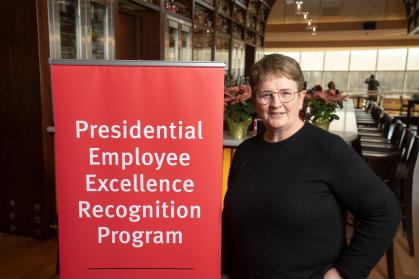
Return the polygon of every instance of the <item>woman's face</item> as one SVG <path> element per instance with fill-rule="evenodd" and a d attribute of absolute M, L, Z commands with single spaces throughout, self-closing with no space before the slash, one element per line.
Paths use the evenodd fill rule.
<path fill-rule="evenodd" d="M 302 123 L 301 119 L 299 117 L 299 112 L 302 108 L 305 94 L 304 92 L 298 92 L 297 82 L 281 76 L 273 74 L 268 74 L 261 80 L 260 80 L 256 89 L 256 94 L 260 94 L 265 91 L 279 92 L 281 91 L 296 92 L 292 101 L 285 103 L 281 102 L 278 94 L 273 94 L 273 100 L 266 104 L 260 104 L 256 99 L 256 109 L 268 132 L 274 133 L 277 132 L 281 132 L 292 131 L 294 128 Z"/>

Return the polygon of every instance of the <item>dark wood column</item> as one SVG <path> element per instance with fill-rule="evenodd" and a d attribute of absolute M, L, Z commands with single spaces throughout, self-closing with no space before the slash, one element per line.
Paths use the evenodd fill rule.
<path fill-rule="evenodd" d="M 0 29 L 3 39 L 0 45 L 1 61 L 0 73 L 1 77 L 0 87 L 1 127 L 0 137 L 1 153 L 0 198 L 0 231 L 4 232 L 43 238 L 49 236 L 49 226 L 51 219 L 55 213 L 55 198 L 53 160 L 53 136 L 46 132 L 46 127 L 52 123 L 49 67 L 47 0 L 22 0 L 18 1 L 10 0 L 2 0 L 0 4 L 2 15 L 0 22 Z"/>

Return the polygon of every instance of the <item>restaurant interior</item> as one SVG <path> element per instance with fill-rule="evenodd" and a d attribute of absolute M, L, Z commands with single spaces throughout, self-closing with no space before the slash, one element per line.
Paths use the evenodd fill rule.
<path fill-rule="evenodd" d="M 57 231 L 58 227 L 54 161 L 54 127 L 49 59 L 101 60 L 217 61 L 225 63 L 224 83 L 225 89 L 247 84 L 251 66 L 267 54 L 278 53 L 292 57 L 300 63 L 305 79 L 306 89 L 314 93 L 332 81 L 346 101 L 344 107 L 335 109 L 340 119 L 327 124 L 329 132 L 339 135 L 358 152 L 376 174 L 388 184 L 399 198 L 402 218 L 393 244 L 370 274 L 371 279 L 392 278 L 419 279 L 419 169 L 417 161 L 419 144 L 419 0 L 133 0 L 1 0 L 0 7 L 3 12 L 0 25 L 3 36 L 1 71 L 3 77 L 0 84 L 1 126 L 0 141 L 2 148 L 0 186 L 0 278 L 59 278 Z M 223 170 L 223 195 L 226 191 L 229 166 L 236 147 L 246 138 L 254 134 L 259 123 L 256 116 L 242 137 L 233 137 L 228 131 L 224 131 Z M 378 89 L 368 90 L 367 80 L 373 74 L 379 83 Z M 355 226 L 348 217 L 348 238 Z M 307 106 L 304 112 L 306 120 L 310 122 L 310 110 Z"/>

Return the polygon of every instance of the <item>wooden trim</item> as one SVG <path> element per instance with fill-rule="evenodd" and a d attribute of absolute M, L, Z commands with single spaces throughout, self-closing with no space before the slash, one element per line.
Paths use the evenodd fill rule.
<path fill-rule="evenodd" d="M 45 221 L 42 223 L 44 227 L 43 230 L 45 233 L 42 237 L 49 237 L 49 226 L 55 217 L 56 207 L 55 173 L 54 148 L 54 136 L 47 132 L 47 127 L 53 125 L 52 100 L 50 79 L 49 54 L 48 8 L 47 0 L 36 0 L 38 41 L 38 53 L 40 80 L 40 96 L 41 116 L 42 151 L 43 155 L 43 200 L 45 204 L 42 218 L 43 217 Z"/>
<path fill-rule="evenodd" d="M 162 14 L 165 14 L 166 17 L 169 16 L 176 19 L 183 21 L 187 23 L 192 24 L 192 18 L 187 18 L 177 13 L 175 13 L 165 10 L 166 11 Z"/>
<path fill-rule="evenodd" d="M 210 10 L 213 11 L 215 10 L 215 8 L 205 1 L 201 0 L 195 0 L 194 3 L 205 8 Z M 193 13 L 194 15 L 194 10 Z"/>
<path fill-rule="evenodd" d="M 161 9 L 161 5 L 156 5 L 152 3 L 147 2 L 142 0 L 129 0 L 132 2 L 139 5 L 143 6 L 143 7 L 151 9 L 156 11 L 160 11 Z"/>

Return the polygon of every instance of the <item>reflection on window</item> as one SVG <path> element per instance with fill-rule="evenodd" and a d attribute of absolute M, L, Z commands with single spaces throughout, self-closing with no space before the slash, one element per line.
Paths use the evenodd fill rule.
<path fill-rule="evenodd" d="M 92 41 L 92 59 L 105 59 L 105 27 L 106 9 L 106 5 L 100 4 L 101 3 L 91 2 L 91 11 Z"/>
<path fill-rule="evenodd" d="M 201 28 L 196 28 L 194 29 L 193 40 L 193 60 L 196 61 L 211 61 L 211 52 L 212 38 L 212 34 L 209 29 Z"/>
<path fill-rule="evenodd" d="M 178 45 L 179 41 L 179 35 L 178 28 L 176 23 L 172 23 L 174 24 L 169 25 L 169 30 L 168 35 L 169 39 L 168 43 L 168 47 L 166 50 L 166 58 L 164 59 L 171 61 L 177 61 L 179 55 L 178 51 L 179 47 Z"/>
<path fill-rule="evenodd" d="M 190 31 L 189 27 L 185 26 L 182 26 L 181 39 L 180 44 L 181 42 L 180 51 L 180 55 L 179 60 L 182 61 L 189 61 L 190 59 Z"/>
<path fill-rule="evenodd" d="M 77 7 L 78 5 L 76 0 L 68 0 L 66 1 L 62 1 L 59 6 L 60 20 L 60 25 L 61 47 L 61 58 L 66 59 L 74 59 L 78 58 L 77 55 L 77 44 L 76 46 L 77 38 L 76 32 L 77 26 L 76 22 L 77 18 Z"/>
<path fill-rule="evenodd" d="M 229 37 L 223 36 L 217 36 L 216 39 L 215 61 L 223 62 L 225 63 L 225 67 L 224 71 L 226 76 L 229 66 L 229 51 L 230 41 Z"/>
<path fill-rule="evenodd" d="M 350 66 L 350 70 L 353 71 L 375 71 L 376 67 L 377 54 L 377 50 L 355 50 L 351 52 Z"/>
<path fill-rule="evenodd" d="M 347 71 L 349 68 L 349 63 L 350 51 L 326 51 L 325 54 L 325 61 L 324 70 L 331 71 Z"/>
<path fill-rule="evenodd" d="M 419 91 L 419 71 L 407 71 L 406 74 L 406 85 L 405 90 L 408 91 Z"/>
<path fill-rule="evenodd" d="M 419 48 L 410 48 L 408 54 L 407 66 L 406 70 L 419 70 Z"/>
<path fill-rule="evenodd" d="M 378 55 L 377 70 L 405 70 L 406 64 L 406 59 L 407 49 L 403 48 L 404 49 L 380 49 Z"/>
<path fill-rule="evenodd" d="M 310 89 L 316 85 L 324 83 L 323 82 L 323 73 L 318 71 L 304 71 L 303 73 L 305 80 L 307 83 L 307 89 Z"/>
<path fill-rule="evenodd" d="M 244 43 L 237 41 L 234 40 L 232 44 L 232 60 L 231 75 L 232 75 L 234 79 L 238 81 L 238 84 L 244 77 L 244 73 L 245 53 L 245 47 Z"/>
<path fill-rule="evenodd" d="M 357 92 L 362 92 L 362 93 L 367 91 L 367 84 L 365 84 L 365 80 L 370 76 L 371 72 L 367 71 L 366 72 L 358 71 L 352 71 L 354 72 L 349 72 L 349 76 L 348 81 L 349 85 L 348 86 L 348 91 Z"/>
<path fill-rule="evenodd" d="M 383 72 L 377 72 L 376 74 L 376 78 L 380 83 L 380 91 L 383 92 L 388 92 L 390 91 L 399 92 L 403 91 L 404 83 L 404 71 L 385 71 Z"/>
<path fill-rule="evenodd" d="M 348 81 L 348 72 L 346 71 L 325 71 L 324 74 L 324 79 L 323 88 L 326 89 L 329 82 L 332 81 L 335 83 L 336 89 L 337 89 L 342 92 L 346 92 L 347 91 Z"/>
<path fill-rule="evenodd" d="M 301 69 L 304 71 L 323 70 L 324 54 L 323 50 L 320 52 L 301 52 L 301 61 L 300 66 L 301 64 Z"/>

